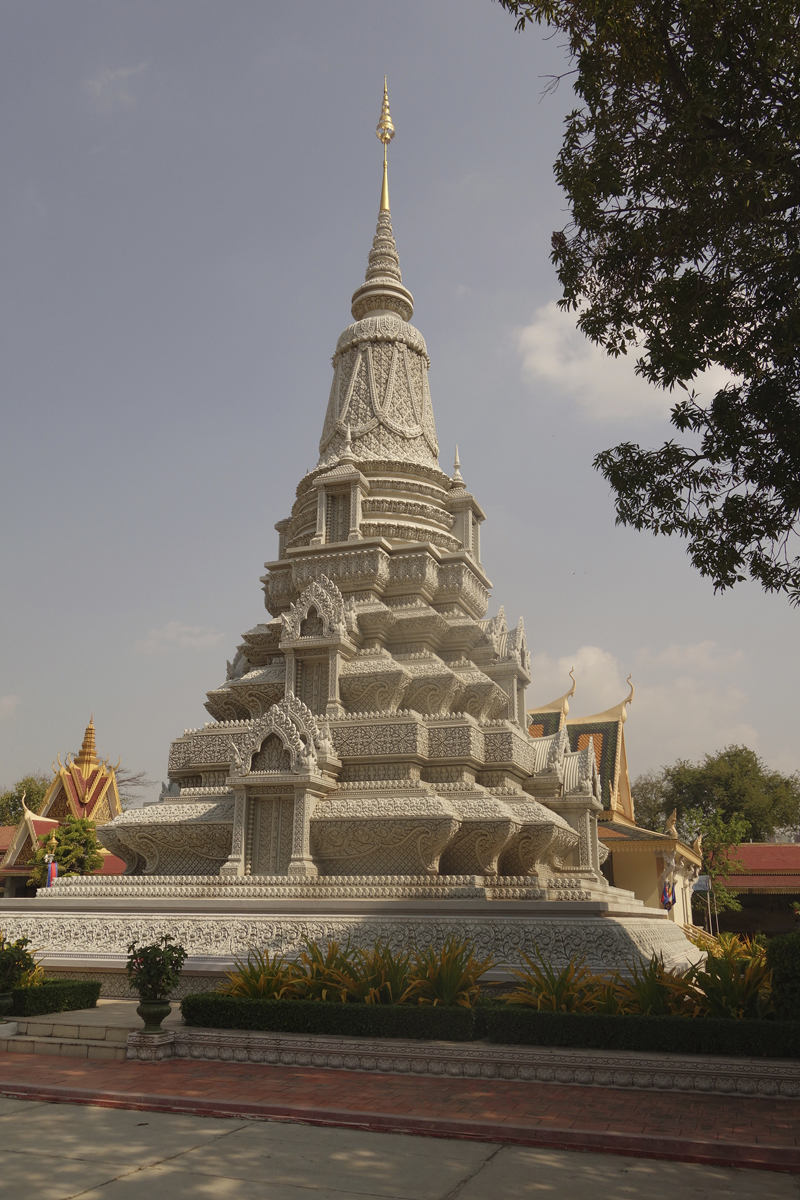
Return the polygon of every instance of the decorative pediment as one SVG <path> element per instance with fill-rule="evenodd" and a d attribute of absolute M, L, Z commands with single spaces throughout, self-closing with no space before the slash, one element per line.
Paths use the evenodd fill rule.
<path fill-rule="evenodd" d="M 313 580 L 290 607 L 289 612 L 280 614 L 284 629 L 284 639 L 292 641 L 305 637 L 321 637 L 337 640 L 347 636 L 347 611 L 344 599 L 336 584 L 325 575 L 321 575 L 319 580 Z"/>
<path fill-rule="evenodd" d="M 506 638 L 506 657 L 514 658 L 523 669 L 528 670 L 530 666 L 530 659 L 525 632 L 523 618 L 520 617 L 515 629 L 507 631 Z"/>
<path fill-rule="evenodd" d="M 271 772 L 294 773 L 317 769 L 319 757 L 328 758 L 334 754 L 330 732 L 326 722 L 317 718 L 305 704 L 294 696 L 289 696 L 272 705 L 265 715 L 257 720 L 243 745 L 238 747 L 231 741 L 231 776 L 243 777 L 253 773 Z"/>

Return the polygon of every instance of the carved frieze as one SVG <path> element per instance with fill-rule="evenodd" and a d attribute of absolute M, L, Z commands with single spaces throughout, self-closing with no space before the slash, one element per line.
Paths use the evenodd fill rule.
<path fill-rule="evenodd" d="M 324 875 L 402 874 L 435 873 L 438 868 L 440 854 L 460 826 L 457 814 L 450 803 L 434 796 L 420 797 L 405 796 L 392 798 L 360 797 L 356 799 L 331 799 L 319 804 L 311 821 L 311 845 L 315 860 Z"/>

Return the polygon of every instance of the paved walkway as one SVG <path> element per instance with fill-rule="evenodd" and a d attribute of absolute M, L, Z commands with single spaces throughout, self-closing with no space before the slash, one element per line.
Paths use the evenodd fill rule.
<path fill-rule="evenodd" d="M 726 1166 L 756 1167 L 800 1173 L 800 1101 L 750 1097 L 664 1093 L 532 1083 L 377 1075 L 298 1067 L 177 1060 L 155 1063 L 86 1061 L 39 1055 L 1 1054 L 0 1059 L 0 1096 L 221 1117 L 246 1117 L 358 1129 L 413 1133 L 554 1148 L 592 1150 Z"/>
<path fill-rule="evenodd" d="M 440 1139 L 285 1123 L 30 1102 L 0 1098 L 0 1194 L 32 1200 L 401 1200 L 587 1200 L 639 1200 L 644 1196 L 678 1196 L 687 1200 L 799 1200 L 800 1176 L 688 1163 L 663 1162 L 606 1154 L 582 1153 L 463 1140 Z"/>

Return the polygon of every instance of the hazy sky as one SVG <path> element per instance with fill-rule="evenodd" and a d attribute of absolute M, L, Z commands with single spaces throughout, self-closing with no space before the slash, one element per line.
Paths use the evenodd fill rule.
<path fill-rule="evenodd" d="M 555 308 L 559 287 L 548 258 L 551 231 L 565 224 L 564 202 L 551 177 L 571 88 L 542 97 L 544 81 L 564 64 L 558 39 L 514 32 L 513 19 L 489 0 L 115 0 L 5 0 L 0 9 L 0 377 L 2 384 L 1 496 L 0 785 L 76 747 L 93 710 L 100 752 L 162 780 L 171 738 L 205 720 L 204 692 L 220 684 L 241 633 L 266 617 L 258 575 L 278 551 L 274 523 L 289 514 L 297 481 L 314 462 L 331 379 L 330 359 L 364 270 L 378 212 L 381 151 L 374 134 L 386 71 L 397 134 L 390 151 L 391 208 L 402 268 L 432 360 L 430 383 L 445 470 L 458 441 L 465 480 L 488 514 L 481 538 L 484 564 L 511 622 L 523 613 L 534 662 L 528 705 L 565 692 L 573 664 L 579 681 L 572 713 L 590 714 L 623 699 L 628 671 L 638 688 L 626 731 L 632 773 L 743 740 L 784 771 L 800 767 L 796 729 L 797 613 L 751 584 L 721 598 L 693 571 L 680 544 L 616 528 L 608 487 L 591 468 L 592 454 L 625 438 L 656 445 L 668 434 L 669 399 L 635 378 L 632 363 L 609 363 Z"/>

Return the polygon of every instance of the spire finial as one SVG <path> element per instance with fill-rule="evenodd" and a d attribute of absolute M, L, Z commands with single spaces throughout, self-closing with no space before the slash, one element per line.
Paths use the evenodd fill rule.
<path fill-rule="evenodd" d="M 454 472 L 452 478 L 453 484 L 454 486 L 459 485 L 463 485 L 464 481 L 460 469 L 460 462 L 458 444 L 455 447 Z"/>
<path fill-rule="evenodd" d="M 375 238 L 369 256 L 365 282 L 352 296 L 351 311 L 355 321 L 360 321 L 369 314 L 394 314 L 408 322 L 413 314 L 413 299 L 408 289 L 403 286 L 389 208 L 387 164 L 386 149 L 395 132 L 390 113 L 387 87 L 385 78 L 383 104 L 376 134 L 384 148 L 383 178 L 380 207 Z"/>
<path fill-rule="evenodd" d="M 355 462 L 355 456 L 353 452 L 352 441 L 351 426 L 349 422 L 347 423 L 345 441 L 343 450 L 339 457 L 339 463 L 350 463 Z"/>
<path fill-rule="evenodd" d="M 383 100 L 380 118 L 376 130 L 376 135 L 383 145 L 383 175 L 381 195 L 380 212 L 389 211 L 387 148 L 389 143 L 395 135 L 395 129 L 391 119 L 388 96 L 387 79 L 385 75 Z"/>
<path fill-rule="evenodd" d="M 82 745 L 79 754 L 75 760 L 75 764 L 81 771 L 86 776 L 91 768 L 99 764 L 96 753 L 95 732 L 92 713 L 89 724 L 86 728 Z"/>

